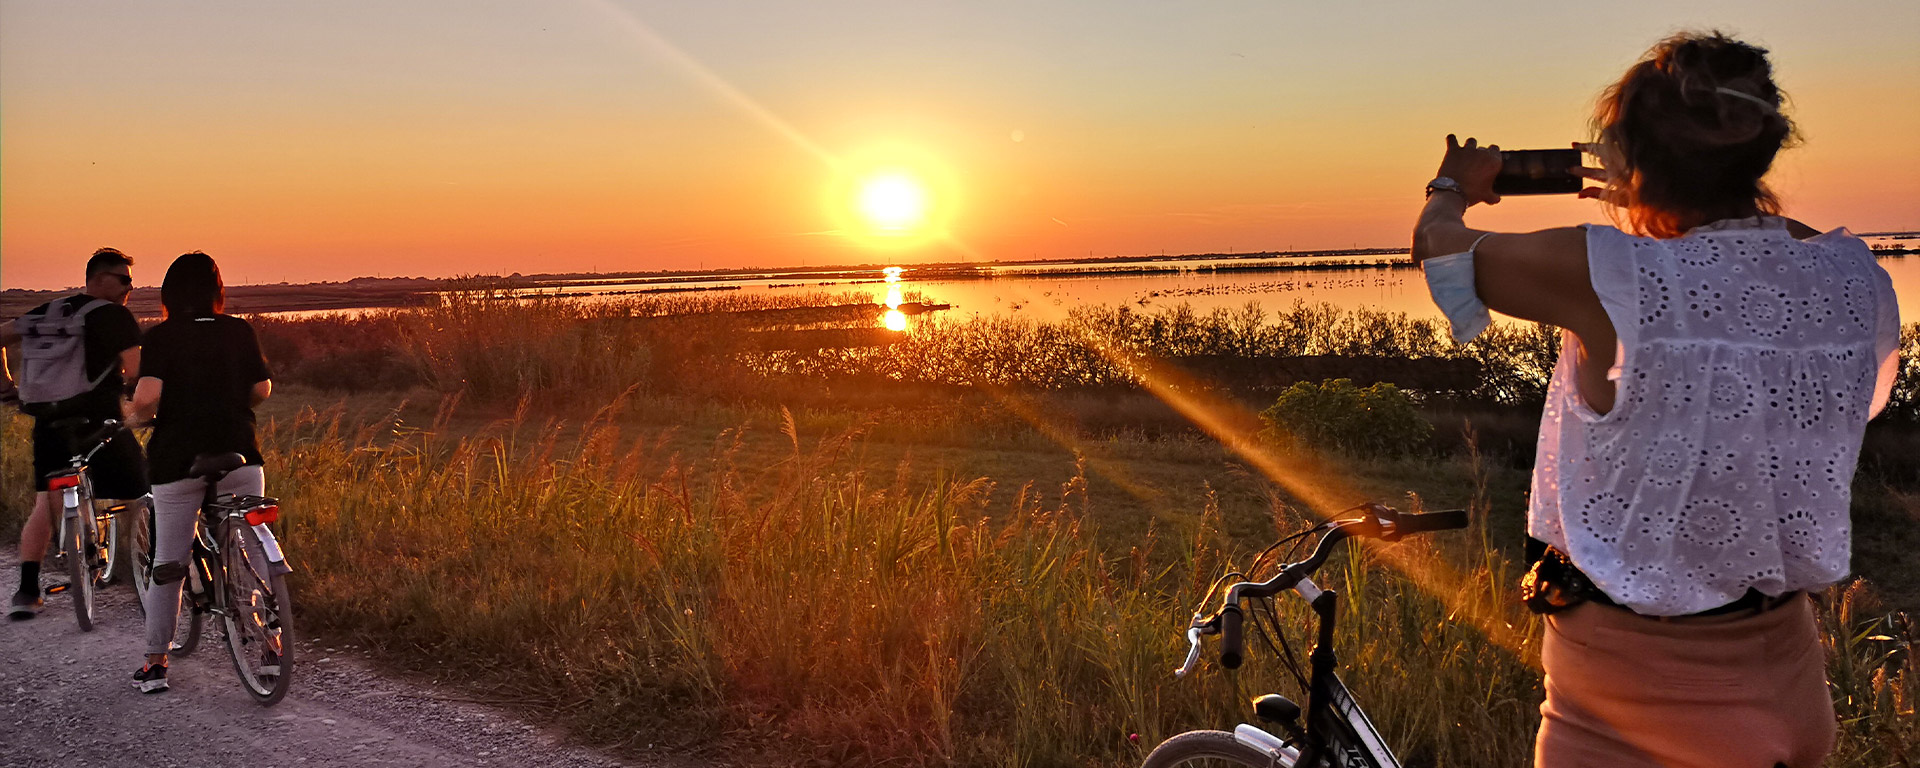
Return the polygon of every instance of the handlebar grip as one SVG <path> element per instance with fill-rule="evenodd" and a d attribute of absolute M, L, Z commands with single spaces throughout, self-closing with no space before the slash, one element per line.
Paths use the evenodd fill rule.
<path fill-rule="evenodd" d="M 1242 627 L 1244 616 L 1242 611 L 1238 606 L 1231 605 L 1224 607 L 1220 615 L 1220 625 L 1222 640 L 1221 665 L 1228 669 L 1237 669 L 1244 661 Z"/>
<path fill-rule="evenodd" d="M 1462 509 L 1458 509 L 1418 514 L 1401 515 L 1396 524 L 1397 532 L 1403 535 L 1466 528 L 1469 523 L 1468 511 Z"/>

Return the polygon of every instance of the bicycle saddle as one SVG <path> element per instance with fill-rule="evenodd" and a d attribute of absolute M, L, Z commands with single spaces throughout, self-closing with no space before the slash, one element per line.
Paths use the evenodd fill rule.
<path fill-rule="evenodd" d="M 246 465 L 246 460 L 241 454 L 230 452 L 217 454 L 210 453 L 197 455 L 189 470 L 190 477 L 214 480 L 220 479 L 230 472 Z"/>

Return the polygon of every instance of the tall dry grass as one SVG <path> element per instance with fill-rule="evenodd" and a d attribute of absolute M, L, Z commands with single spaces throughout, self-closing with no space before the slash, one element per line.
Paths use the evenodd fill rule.
<path fill-rule="evenodd" d="M 30 438 L 31 420 L 16 414 L 10 409 L 0 410 L 0 449 L 0 488 L 0 535 L 15 533 L 30 511 L 34 496 L 33 467 Z"/>
<path fill-rule="evenodd" d="M 461 394 L 471 402 L 511 405 L 525 396 L 599 404 L 635 386 L 712 395 L 734 393 L 753 376 L 734 358 L 754 332 L 832 326 L 804 316 L 771 326 L 758 315 L 810 307 L 874 306 L 871 294 L 857 292 L 778 295 L 742 294 L 638 296 L 609 302 L 568 299 L 524 299 L 494 280 L 457 281 L 432 307 L 298 318 L 253 317 L 264 351 L 281 381 L 336 391 L 399 390 L 423 386 Z M 869 326 L 876 311 L 861 317 Z"/>
<path fill-rule="evenodd" d="M 722 434 L 704 456 L 670 455 L 656 436 L 627 434 L 603 419 L 565 430 L 522 414 L 469 437 L 387 423 L 349 431 L 339 416 L 312 413 L 266 428 L 271 484 L 289 512 L 284 540 L 300 566 L 297 585 L 307 626 L 361 638 L 388 652 L 470 671 L 501 695 L 553 712 L 593 739 L 697 750 L 748 750 L 771 762 L 925 765 L 1130 765 L 1161 738 L 1192 727 L 1228 727 L 1247 718 L 1247 696 L 1272 691 L 1300 695 L 1261 651 L 1237 674 L 1211 667 L 1183 682 L 1168 674 L 1184 651 L 1181 628 L 1209 580 L 1265 542 L 1229 539 L 1212 504 L 1157 524 L 1140 541 L 1103 541 L 1082 475 L 1057 488 L 1023 487 L 1008 504 L 988 505 L 988 478 L 914 482 L 907 471 L 875 471 L 858 461 L 859 430 L 808 442 L 787 422 L 788 455 L 768 466 L 739 461 L 740 434 Z M 1381 550 L 1357 550 L 1322 571 L 1345 600 L 1338 642 L 1348 681 L 1409 765 L 1527 765 L 1539 698 L 1534 621 L 1512 601 L 1514 570 L 1481 528 Z M 1841 765 L 1890 765 L 1916 741 L 1911 675 L 1904 672 L 1912 628 L 1889 628 L 1857 598 L 1825 613 L 1844 727 Z M 1387 562 L 1439 562 L 1465 576 L 1447 588 L 1415 582 Z M 1273 505 L 1273 529 L 1290 532 L 1308 522 L 1284 503 Z M 1305 614 L 1283 602 L 1284 623 L 1304 642 Z"/>

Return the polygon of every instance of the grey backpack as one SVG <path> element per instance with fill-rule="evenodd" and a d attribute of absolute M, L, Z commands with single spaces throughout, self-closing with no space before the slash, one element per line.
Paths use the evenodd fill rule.
<path fill-rule="evenodd" d="M 97 376 L 87 376 L 84 326 L 86 314 L 112 303 L 102 299 L 93 298 L 77 307 L 68 299 L 50 302 L 45 313 L 24 315 L 16 321 L 16 328 L 22 338 L 21 369 L 17 384 L 23 411 L 38 416 L 58 412 L 62 404 L 99 386 L 113 370 L 111 364 Z"/>

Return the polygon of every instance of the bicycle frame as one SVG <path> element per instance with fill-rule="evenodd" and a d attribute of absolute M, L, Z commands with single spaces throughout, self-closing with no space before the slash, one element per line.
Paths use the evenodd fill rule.
<path fill-rule="evenodd" d="M 224 617 L 232 614 L 232 606 L 228 605 L 225 584 L 228 575 L 221 559 L 223 534 L 232 526 L 247 525 L 253 528 L 267 561 L 266 567 L 284 574 L 292 571 L 267 523 L 277 518 L 277 500 L 269 497 L 218 494 L 213 483 L 209 483 L 202 505 L 190 556 L 193 567 L 188 569 L 188 590 L 196 604 L 196 609 Z M 261 515 L 262 510 L 271 510 L 271 515 Z M 251 560 L 251 553 L 241 552 Z"/>
<path fill-rule="evenodd" d="M 1337 592 L 1320 588 L 1309 577 L 1321 566 L 1337 544 L 1354 536 L 1396 541 L 1407 534 L 1466 526 L 1464 511 L 1403 516 L 1390 508 L 1369 504 L 1361 517 L 1330 522 L 1309 558 L 1283 567 L 1272 579 L 1264 582 L 1239 582 L 1230 586 L 1220 608 L 1210 616 L 1196 610 L 1186 634 L 1191 648 L 1175 677 L 1187 676 L 1198 663 L 1202 635 L 1225 634 L 1227 648 L 1222 651 L 1222 665 L 1232 668 L 1240 664 L 1241 602 L 1248 598 L 1268 598 L 1284 591 L 1292 591 L 1308 604 L 1318 619 L 1314 646 L 1310 652 L 1304 729 L 1286 720 L 1291 739 L 1284 739 L 1260 727 L 1244 723 L 1233 729 L 1233 740 L 1264 755 L 1278 766 L 1330 766 L 1334 768 L 1401 768 L 1397 758 L 1337 674 L 1338 661 L 1333 642 L 1338 600 Z"/>
<path fill-rule="evenodd" d="M 1400 763 L 1337 674 L 1338 659 L 1331 640 L 1337 616 L 1337 592 L 1320 588 L 1304 575 L 1288 589 L 1307 602 L 1318 618 L 1315 645 L 1309 656 L 1310 670 L 1304 743 L 1297 747 L 1259 726 L 1248 723 L 1239 724 L 1233 731 L 1236 741 L 1265 753 L 1283 766 L 1310 766 L 1320 760 L 1338 768 L 1400 768 Z M 1197 663 L 1200 651 L 1199 636 L 1209 634 L 1204 627 L 1193 627 L 1187 632 L 1192 645 L 1186 662 L 1175 674 L 1184 677 Z M 1241 588 L 1254 589 L 1265 586 L 1255 582 L 1242 582 L 1229 589 L 1230 596 Z"/>
<path fill-rule="evenodd" d="M 48 475 L 48 492 L 60 492 L 62 508 L 56 527 L 56 542 L 63 547 L 73 531 L 82 525 L 82 507 L 92 516 L 91 527 L 84 529 L 89 543 L 96 547 L 105 547 L 108 543 L 101 541 L 102 519 L 108 520 L 122 508 L 103 510 L 95 508 L 96 498 L 94 494 L 89 469 L 91 460 L 112 438 L 112 434 L 120 422 L 109 420 L 89 438 L 94 444 L 85 452 L 71 457 L 68 468 Z"/>
<path fill-rule="evenodd" d="M 1335 623 L 1337 595 L 1333 590 L 1321 590 L 1308 579 L 1303 579 L 1293 590 L 1307 600 L 1319 619 L 1316 642 L 1309 658 L 1311 673 L 1308 698 L 1307 719 L 1308 744 L 1302 755 L 1302 761 L 1310 761 L 1322 750 L 1329 764 L 1346 768 L 1399 768 L 1399 763 L 1375 727 L 1336 673 L 1337 659 L 1333 649 L 1332 634 Z M 1321 733 L 1335 738 L 1314 738 Z"/>

